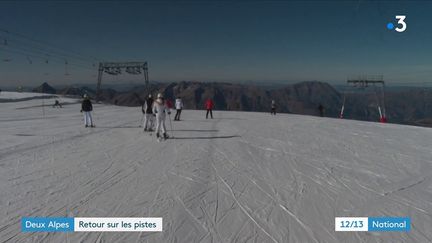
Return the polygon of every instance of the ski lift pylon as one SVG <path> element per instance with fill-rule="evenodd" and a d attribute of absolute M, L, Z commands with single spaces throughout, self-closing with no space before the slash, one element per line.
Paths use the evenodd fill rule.
<path fill-rule="evenodd" d="M 385 83 L 382 75 L 377 75 L 373 76 L 359 76 L 356 78 L 348 78 L 347 83 L 349 88 L 350 84 L 355 88 L 359 88 L 363 90 L 367 88 L 372 84 L 374 87 L 374 92 L 376 100 L 376 103 L 379 115 L 379 121 L 383 123 L 387 122 L 387 120 L 385 108 Z M 345 105 L 346 99 L 346 91 L 344 91 L 344 96 L 342 104 L 341 111 L 339 117 L 341 120 L 344 116 Z M 379 92 L 377 88 L 376 84 L 381 85 L 381 100 L 378 94 Z"/>
<path fill-rule="evenodd" d="M 100 63 L 99 63 L 97 84 L 96 97 L 97 102 L 99 102 L 100 88 L 102 80 L 103 73 L 106 73 L 112 75 L 117 75 L 122 73 L 122 68 L 126 73 L 133 74 L 142 74 L 143 72 L 146 86 L 147 93 L 148 91 L 148 86 L 149 82 L 148 77 L 148 66 L 147 62 L 102 62 Z"/>

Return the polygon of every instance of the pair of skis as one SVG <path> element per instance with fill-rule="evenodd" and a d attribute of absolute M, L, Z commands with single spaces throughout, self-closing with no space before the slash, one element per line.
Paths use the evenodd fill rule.
<path fill-rule="evenodd" d="M 168 113 L 169 120 L 171 131 L 171 136 L 166 135 L 168 136 L 164 137 L 163 136 L 158 138 L 158 140 L 160 143 L 159 139 L 163 138 L 162 139 L 163 141 L 167 141 L 166 140 L 174 138 L 173 131 L 172 123 L 171 120 L 170 113 Z"/>
<path fill-rule="evenodd" d="M 162 142 L 172 138 L 173 137 L 166 136 L 168 137 L 159 136 L 161 137 L 157 138 L 158 143 L 159 142 Z"/>
<path fill-rule="evenodd" d="M 165 139 L 163 136 L 158 136 L 160 137 L 156 137 L 157 141 L 160 142 L 164 141 L 171 138 L 172 137 L 167 136 Z M 147 130 L 142 131 L 144 132 L 148 132 L 150 137 L 153 137 L 153 132 L 154 132 L 153 130 L 149 131 Z"/>
<path fill-rule="evenodd" d="M 157 137 L 157 141 L 159 142 L 166 141 L 166 140 L 174 138 L 173 134 L 173 130 L 170 114 L 168 114 L 169 118 L 169 120 L 171 131 L 172 136 L 171 134 L 171 136 L 163 137 L 164 136 Z M 152 136 L 153 131 L 150 131 L 149 135 Z M 146 130 L 143 131 L 146 132 Z"/>

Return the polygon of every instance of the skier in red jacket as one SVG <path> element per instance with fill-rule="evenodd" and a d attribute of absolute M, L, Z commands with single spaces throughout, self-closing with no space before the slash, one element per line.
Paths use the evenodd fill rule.
<path fill-rule="evenodd" d="M 209 112 L 212 120 L 213 118 L 212 109 L 214 108 L 214 104 L 212 100 L 210 98 L 208 99 L 207 99 L 205 103 L 205 107 L 207 111 L 206 115 L 206 119 L 208 119 L 208 118 Z"/>
<path fill-rule="evenodd" d="M 170 99 L 166 99 L 166 106 L 170 109 L 174 108 L 173 107 L 173 104 L 171 100 Z"/>

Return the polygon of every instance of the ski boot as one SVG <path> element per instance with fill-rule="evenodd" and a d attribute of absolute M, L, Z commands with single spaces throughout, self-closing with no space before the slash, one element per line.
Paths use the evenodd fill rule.
<path fill-rule="evenodd" d="M 170 137 L 165 133 L 163 133 L 163 137 L 164 139 L 168 139 Z"/>

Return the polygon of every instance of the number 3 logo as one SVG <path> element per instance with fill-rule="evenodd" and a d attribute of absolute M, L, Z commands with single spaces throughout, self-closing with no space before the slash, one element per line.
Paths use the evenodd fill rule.
<path fill-rule="evenodd" d="M 402 26 L 400 28 L 398 25 L 398 27 L 394 29 L 398 32 L 404 32 L 406 30 L 407 26 L 407 25 L 404 20 L 405 20 L 406 16 L 404 15 L 397 15 L 395 18 L 398 20 L 398 24 Z"/>

